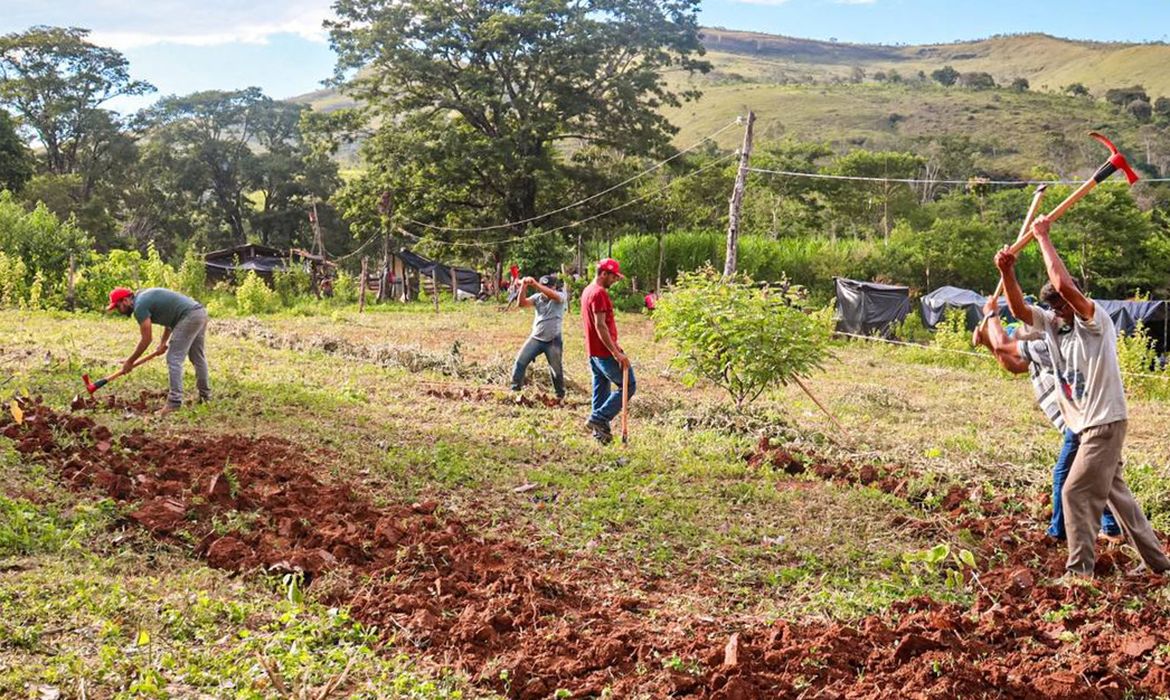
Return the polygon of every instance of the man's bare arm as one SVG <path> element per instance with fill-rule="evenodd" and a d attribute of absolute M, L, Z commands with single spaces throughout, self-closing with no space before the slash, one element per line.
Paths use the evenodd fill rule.
<path fill-rule="evenodd" d="M 1051 223 L 1047 218 L 1042 216 L 1034 222 L 1035 237 L 1040 248 L 1048 277 L 1058 293 L 1073 309 L 1077 316 L 1085 320 L 1092 320 L 1096 307 L 1079 289 L 1048 235 Z"/>
<path fill-rule="evenodd" d="M 995 261 L 996 266 L 1000 270 L 1004 285 L 1005 296 L 1007 300 L 1009 309 L 1013 316 L 1030 326 L 1034 325 L 1034 321 L 1030 306 L 1026 302 L 1021 288 L 1015 274 L 1016 257 L 1007 245 L 1002 250 L 996 254 Z"/>

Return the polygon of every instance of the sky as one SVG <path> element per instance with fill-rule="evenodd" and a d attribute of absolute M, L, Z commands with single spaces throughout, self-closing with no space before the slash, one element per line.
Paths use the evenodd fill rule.
<path fill-rule="evenodd" d="M 285 98 L 316 90 L 332 73 L 334 58 L 321 22 L 331 15 L 329 0 L 43 0 L 0 0 L 0 33 L 18 32 L 37 24 L 84 27 L 92 30 L 91 41 L 123 51 L 130 63 L 131 76 L 152 83 L 159 91 L 151 96 L 121 99 L 109 106 L 125 113 L 148 105 L 160 96 L 210 89 L 237 89 L 256 85 L 274 98 Z M 1170 0 L 838 0 L 703 0 L 700 21 L 705 25 L 846 42 L 905 44 L 938 43 L 980 38 L 1001 33 L 1040 32 L 1071 38 L 1104 41 L 1170 41 Z"/>

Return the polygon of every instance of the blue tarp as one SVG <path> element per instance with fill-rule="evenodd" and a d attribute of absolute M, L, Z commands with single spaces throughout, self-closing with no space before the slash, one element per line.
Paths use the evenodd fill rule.
<path fill-rule="evenodd" d="M 1108 312 L 1118 330 L 1128 334 L 1133 332 L 1138 321 L 1143 322 L 1161 350 L 1166 345 L 1167 323 L 1170 318 L 1170 303 L 1162 300 L 1146 301 L 1096 300 Z M 982 308 L 988 298 L 971 290 L 944 285 L 921 298 L 920 305 L 924 325 L 933 329 L 942 319 L 947 309 L 962 309 L 965 313 L 968 330 L 973 329 L 982 317 Z M 999 306 L 1001 315 L 1010 319 L 1005 298 L 1000 297 Z"/>

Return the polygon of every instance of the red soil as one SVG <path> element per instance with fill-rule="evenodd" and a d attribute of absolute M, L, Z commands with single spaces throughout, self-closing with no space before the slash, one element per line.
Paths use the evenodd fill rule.
<path fill-rule="evenodd" d="M 973 500 L 979 489 L 959 489 L 942 500 L 952 529 L 966 528 L 978 538 L 979 592 L 971 608 L 921 598 L 900 603 L 887 613 L 847 624 L 702 618 L 671 607 L 674 584 L 616 570 L 608 562 L 554 554 L 515 541 L 481 538 L 433 501 L 381 508 L 352 486 L 318 479 L 323 470 L 284 440 L 226 435 L 149 436 L 138 430 L 113 441 L 109 430 L 85 416 L 59 414 L 36 401 L 24 403 L 24 423 L 0 418 L 0 430 L 24 457 L 55 469 L 69 485 L 126 503 L 130 519 L 163 539 L 196 542 L 195 552 L 213 566 L 230 570 L 302 571 L 309 580 L 321 580 L 321 594 L 329 603 L 350 605 L 358 619 L 379 626 L 394 642 L 443 665 L 463 669 L 483 685 L 514 698 L 544 698 L 563 687 L 574 697 L 598 696 L 608 687 L 613 697 L 785 698 L 992 697 L 1023 698 L 1115 698 L 1170 693 L 1170 671 L 1160 647 L 1169 641 L 1164 610 L 1153 603 L 1157 578 L 1125 578 L 1114 573 L 1121 550 L 1106 550 L 1097 589 L 1048 583 L 1064 557 L 1060 548 L 1045 542 L 1038 524 L 1006 511 L 1001 502 Z M 795 473 L 806 469 L 826 480 L 872 485 L 892 493 L 904 492 L 907 476 L 872 466 L 833 465 L 817 458 L 804 466 L 786 449 L 763 443 L 750 459 Z M 1124 605 L 1132 595 L 1144 604 Z"/>

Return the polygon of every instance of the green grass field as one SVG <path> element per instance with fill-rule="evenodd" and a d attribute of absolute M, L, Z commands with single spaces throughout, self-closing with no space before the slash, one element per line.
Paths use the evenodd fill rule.
<path fill-rule="evenodd" d="M 584 431 L 589 380 L 577 322 L 566 323 L 567 407 L 516 404 L 503 381 L 531 317 L 466 303 L 435 314 L 422 305 L 310 316 L 214 319 L 207 342 L 217 400 L 162 419 L 133 409 L 91 413 L 117 437 L 138 429 L 160 436 L 234 434 L 291 441 L 326 480 L 346 482 L 381 505 L 437 500 L 444 515 L 460 518 L 481 538 L 520 540 L 538 552 L 563 554 L 678 587 L 672 605 L 709 620 L 851 620 L 915 595 L 955 598 L 941 580 L 906 578 L 901 562 L 938 544 L 963 545 L 954 532 L 906 525 L 939 517 L 922 511 L 956 483 L 974 483 L 1010 497 L 1037 530 L 1042 527 L 1047 473 L 1060 441 L 1033 405 L 1028 382 L 1006 377 L 983 359 L 955 361 L 930 351 L 852 344 L 838 346 L 826 371 L 808 382 L 848 429 L 842 434 L 793 386 L 771 392 L 747 416 L 734 416 L 715 387 L 682 385 L 668 347 L 654 340 L 652 320 L 635 314 L 619 317 L 622 338 L 639 374 L 639 395 L 632 400 L 630 445 L 599 447 Z M 126 505 L 74 490 L 0 436 L 0 476 L 4 484 L 0 535 L 0 697 L 14 697 L 297 697 L 277 692 L 266 662 L 291 686 L 295 680 L 317 692 L 344 675 L 335 692 L 346 697 L 478 697 L 487 691 L 438 659 L 393 643 L 320 599 L 317 587 L 257 574 L 234 576 L 208 568 L 182 543 L 157 541 L 125 519 Z M 64 411 L 81 386 L 79 374 L 113 371 L 134 341 L 130 323 L 98 316 L 9 312 L 0 313 L 0 363 L 5 401 L 27 392 Z M 906 497 L 753 467 L 745 461 L 762 431 L 810 453 L 911 469 L 919 474 Z M 1170 404 L 1134 400 L 1127 456 L 1139 495 L 1165 528 L 1170 505 L 1165 486 Z M 165 388 L 164 366 L 154 363 L 102 390 L 125 398 Z M 541 359 L 530 373 L 529 396 L 547 390 Z"/>

